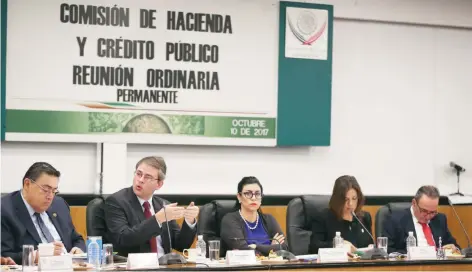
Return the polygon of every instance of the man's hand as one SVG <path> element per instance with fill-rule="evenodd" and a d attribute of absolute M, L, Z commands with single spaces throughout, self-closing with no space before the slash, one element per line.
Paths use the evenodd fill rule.
<path fill-rule="evenodd" d="M 58 256 L 63 254 L 62 253 L 64 252 L 64 246 L 62 242 L 58 241 L 54 241 L 53 243 L 54 247 L 54 256 Z"/>
<path fill-rule="evenodd" d="M 84 253 L 81 249 L 77 247 L 73 247 L 69 253 L 72 254 L 80 254 Z"/>
<path fill-rule="evenodd" d="M 446 244 L 448 245 L 444 245 L 442 248 L 446 250 L 450 250 L 453 252 L 451 253 L 455 253 L 459 252 L 460 253 L 459 249 L 453 244 Z"/>
<path fill-rule="evenodd" d="M 157 221 L 161 223 L 168 221 L 176 220 L 181 218 L 184 217 L 184 213 L 185 209 L 184 207 L 178 207 L 177 204 L 179 203 L 174 203 L 167 205 L 158 212 L 155 215 Z"/>
<path fill-rule="evenodd" d="M 195 206 L 194 202 L 191 202 L 184 212 L 184 216 L 186 221 L 188 225 L 194 224 L 199 213 L 199 207 Z"/>
<path fill-rule="evenodd" d="M 1 257 L 1 265 L 16 265 L 16 263 L 9 257 Z"/>

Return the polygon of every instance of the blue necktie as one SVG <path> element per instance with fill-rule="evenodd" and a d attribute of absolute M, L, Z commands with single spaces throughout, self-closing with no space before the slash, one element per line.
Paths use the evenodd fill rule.
<path fill-rule="evenodd" d="M 46 239 L 48 243 L 50 243 L 54 241 L 54 239 L 53 237 L 46 226 L 39 213 L 34 213 L 35 216 L 37 220 L 38 225 L 42 233 Z"/>

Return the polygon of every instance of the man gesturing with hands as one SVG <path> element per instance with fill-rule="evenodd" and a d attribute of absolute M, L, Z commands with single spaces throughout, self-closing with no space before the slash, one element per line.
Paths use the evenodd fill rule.
<path fill-rule="evenodd" d="M 167 169 L 166 163 L 162 157 L 151 157 L 142 158 L 136 165 L 132 187 L 125 188 L 109 196 L 105 202 L 105 217 L 108 236 L 119 255 L 126 256 L 131 253 L 157 252 L 158 258 L 174 249 L 181 251 L 191 246 L 196 235 L 196 219 L 200 209 L 192 202 L 186 207 L 178 206 L 178 203 L 171 203 L 153 194 L 163 186 Z M 175 220 L 185 218 L 181 229 Z M 168 231 L 170 230 L 171 244 L 169 240 Z"/>

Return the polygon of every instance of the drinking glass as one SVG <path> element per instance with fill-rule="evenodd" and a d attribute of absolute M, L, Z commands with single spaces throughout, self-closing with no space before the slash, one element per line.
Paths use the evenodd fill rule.
<path fill-rule="evenodd" d="M 218 240 L 212 240 L 210 241 L 209 242 L 209 258 L 211 261 L 215 260 L 219 260 L 220 256 L 220 241 Z"/>

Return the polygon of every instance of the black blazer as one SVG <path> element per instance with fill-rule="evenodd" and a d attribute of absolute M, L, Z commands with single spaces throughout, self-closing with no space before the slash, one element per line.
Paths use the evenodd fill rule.
<path fill-rule="evenodd" d="M 224 256 L 226 250 L 231 250 L 236 249 L 241 250 L 250 249 L 246 240 L 247 236 L 244 220 L 240 217 L 239 211 L 235 211 L 227 214 L 223 218 L 221 224 L 221 232 L 222 252 L 220 254 Z M 273 216 L 269 214 L 260 214 L 263 226 L 269 237 L 272 238 L 277 234 L 283 234 L 283 233 L 279 225 Z M 286 237 L 284 243 L 280 245 L 277 243 L 273 245 L 267 245 L 257 244 L 255 250 L 259 252 L 263 255 L 267 256 L 271 250 L 276 251 L 280 249 L 288 250 L 287 240 Z M 232 238 L 242 238 L 238 240 Z"/>
<path fill-rule="evenodd" d="M 146 219 L 142 208 L 138 199 L 134 192 L 132 186 L 121 190 L 107 197 L 105 204 L 105 216 L 107 228 L 107 234 L 119 255 L 126 256 L 130 253 L 142 253 L 151 252 L 150 239 L 161 235 L 162 245 L 166 253 L 170 253 L 171 251 L 166 222 L 162 223 L 162 229 L 154 216 Z M 197 226 L 191 229 L 184 220 L 181 230 L 175 219 L 168 222 L 171 236 L 173 249 L 181 251 L 191 246 L 195 237 Z M 164 204 L 169 204 L 165 200 L 154 195 L 152 200 L 152 204 L 156 213 L 161 209 Z"/>
<path fill-rule="evenodd" d="M 339 220 L 334 213 L 328 208 L 322 211 L 316 216 L 313 217 L 312 226 L 312 233 L 309 248 L 309 254 L 318 254 L 319 248 L 333 248 L 333 239 L 337 232 L 341 232 L 341 237 L 345 240 L 351 242 L 355 247 L 360 248 L 366 247 L 374 243 L 370 235 L 366 232 L 358 221 L 354 217 L 352 222 L 345 220 Z M 372 222 L 370 213 L 363 211 L 361 216 L 359 218 L 371 234 Z"/>
<path fill-rule="evenodd" d="M 406 240 L 408 236 L 408 232 L 413 231 L 415 237 L 417 240 L 417 237 L 410 208 L 401 211 L 393 212 L 385 221 L 383 228 L 382 236 L 388 237 L 388 253 L 397 252 L 405 254 L 406 252 Z M 439 237 L 442 237 L 442 245 L 453 244 L 459 247 L 456 241 L 449 231 L 447 225 L 447 220 L 444 214 L 439 213 L 429 223 L 436 245 L 439 243 Z"/>
<path fill-rule="evenodd" d="M 37 245 L 42 242 L 24 202 L 20 191 L 16 191 L 2 197 L 1 202 L 1 256 L 6 257 L 10 257 L 18 264 L 22 264 L 22 246 L 27 244 L 32 245 L 37 249 Z M 86 252 L 85 245 L 83 238 L 79 233 L 77 233 L 71 219 L 69 206 L 62 197 L 55 196 L 49 208 L 46 212 L 54 225 L 68 253 L 73 247 L 77 247 Z"/>

